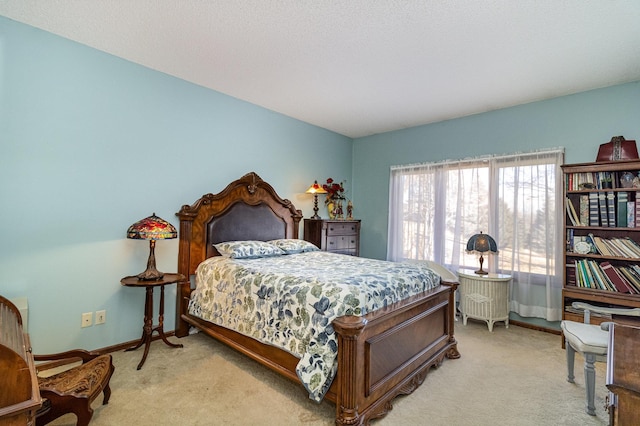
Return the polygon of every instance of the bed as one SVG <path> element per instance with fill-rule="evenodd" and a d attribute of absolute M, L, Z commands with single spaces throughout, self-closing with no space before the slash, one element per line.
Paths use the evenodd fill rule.
<path fill-rule="evenodd" d="M 361 315 L 343 315 L 333 318 L 330 324 L 337 342 L 336 373 L 322 396 L 336 404 L 336 425 L 365 425 L 374 419 L 382 417 L 393 408 L 392 400 L 399 395 L 409 394 L 422 384 L 430 369 L 441 365 L 445 357 L 453 359 L 460 357 L 454 335 L 454 293 L 458 282 L 441 280 L 434 287 Z M 180 221 L 178 272 L 188 277 L 195 276 L 199 266 L 208 259 L 220 255 L 214 244 L 232 241 L 268 241 L 284 239 L 297 239 L 302 215 L 289 200 L 282 199 L 268 183 L 252 172 L 232 182 L 218 194 L 206 194 L 192 204 L 183 205 L 177 215 Z M 203 319 L 189 312 L 190 299 L 195 292 L 191 280 L 178 284 L 176 336 L 181 337 L 188 335 L 190 327 L 194 327 L 241 352 L 267 367 L 302 385 L 297 370 L 301 358 L 287 350 L 260 341 L 250 336 Z"/>

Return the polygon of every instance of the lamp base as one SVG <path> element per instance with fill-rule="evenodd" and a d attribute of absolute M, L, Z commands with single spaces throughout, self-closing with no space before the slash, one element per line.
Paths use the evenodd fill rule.
<path fill-rule="evenodd" d="M 480 265 L 480 269 L 475 271 L 475 274 L 482 275 L 488 275 L 488 272 L 483 270 L 483 264 L 484 260 L 482 255 L 480 255 L 479 261 Z"/>
<path fill-rule="evenodd" d="M 155 240 L 150 240 L 150 252 L 147 264 L 147 267 L 145 271 L 137 275 L 138 280 L 149 281 L 160 280 L 165 274 L 156 269 L 155 254 Z"/>
<path fill-rule="evenodd" d="M 143 272 L 137 275 L 137 279 L 144 281 L 153 281 L 162 279 L 164 275 L 165 274 L 156 270 L 150 270 L 148 269 Z"/>

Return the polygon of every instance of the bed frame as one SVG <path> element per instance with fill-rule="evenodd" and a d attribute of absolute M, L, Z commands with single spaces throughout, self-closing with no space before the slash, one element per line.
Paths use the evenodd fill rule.
<path fill-rule="evenodd" d="M 440 366 L 445 358 L 460 358 L 454 334 L 454 293 L 458 282 L 443 282 L 438 287 L 362 316 L 344 316 L 334 319 L 333 325 L 338 337 L 338 372 L 325 398 L 336 403 L 336 425 L 368 425 L 370 420 L 385 416 L 393 407 L 392 400 L 399 395 L 412 393 L 424 380 L 430 368 Z M 302 214 L 289 200 L 280 198 L 271 186 L 252 172 L 231 183 L 219 194 L 206 194 L 191 205 L 184 205 L 177 214 L 180 220 L 178 272 L 188 277 L 194 274 L 198 264 L 207 258 L 218 254 L 212 244 L 219 242 L 235 240 L 267 240 L 279 238 L 297 238 Z M 287 352 L 232 331 L 189 315 L 187 308 L 192 287 L 190 281 L 178 284 L 176 336 L 181 337 L 188 335 L 189 326 L 193 326 L 290 379 L 300 383 L 295 371 L 298 359 Z"/>

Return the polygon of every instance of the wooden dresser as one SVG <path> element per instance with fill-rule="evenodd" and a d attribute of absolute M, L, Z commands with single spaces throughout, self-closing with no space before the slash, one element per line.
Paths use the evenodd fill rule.
<path fill-rule="evenodd" d="M 610 338 L 607 356 L 607 364 L 606 385 L 611 393 L 609 399 L 610 422 L 612 426 L 640 425 L 640 359 L 638 355 L 640 348 L 640 327 L 623 324 L 615 323 L 610 326 Z"/>
<path fill-rule="evenodd" d="M 304 219 L 304 239 L 316 245 L 322 250 L 330 252 L 359 256 L 360 224 L 360 220 L 333 220 L 321 219 L 317 220 L 311 219 Z"/>
<path fill-rule="evenodd" d="M 42 404 L 39 391 L 35 366 L 28 334 L 23 331 L 21 317 L 18 309 L 7 299 L 0 295 L 0 424 L 4 426 L 25 425 L 35 425 L 36 412 Z"/>

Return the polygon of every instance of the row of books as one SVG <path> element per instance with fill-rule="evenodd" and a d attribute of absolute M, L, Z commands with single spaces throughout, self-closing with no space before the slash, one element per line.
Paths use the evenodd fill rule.
<path fill-rule="evenodd" d="M 637 176 L 638 172 L 622 172 L 601 171 L 597 172 L 570 173 L 566 175 L 565 183 L 567 191 L 577 191 L 593 189 L 610 189 L 623 188 L 621 182 L 621 178 L 624 174 L 625 179 L 630 174 L 633 176 Z M 633 182 L 626 182 L 626 185 L 633 185 Z"/>
<path fill-rule="evenodd" d="M 574 235 L 574 229 L 567 229 L 567 251 L 572 252 L 577 252 L 581 254 L 594 254 L 611 257 L 615 257 L 633 259 L 640 259 L 640 244 L 628 237 L 618 237 L 606 238 L 595 236 L 591 233 L 587 235 Z M 585 247 L 589 248 L 587 251 Z"/>
<path fill-rule="evenodd" d="M 640 267 L 637 265 L 615 266 L 608 262 L 603 262 L 599 263 L 591 259 L 580 259 L 574 261 L 575 273 L 568 276 L 568 282 L 572 282 L 578 287 L 632 294 L 640 294 Z M 569 272 L 573 268 L 568 268 Z"/>
<path fill-rule="evenodd" d="M 601 192 L 591 192 L 579 196 L 577 208 L 568 196 L 566 200 L 566 210 L 569 223 L 574 226 L 607 227 L 629 227 L 631 228 L 640 227 L 640 192 L 615 191 L 603 191 Z"/>

